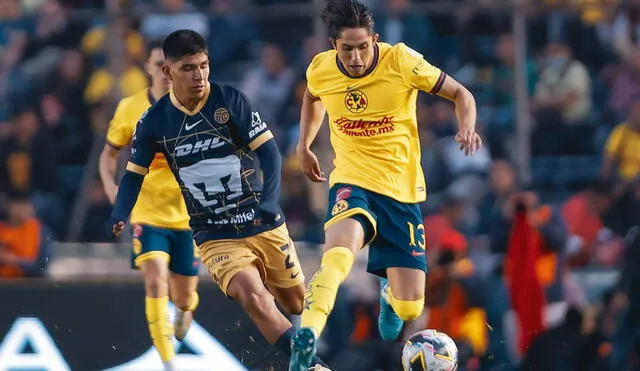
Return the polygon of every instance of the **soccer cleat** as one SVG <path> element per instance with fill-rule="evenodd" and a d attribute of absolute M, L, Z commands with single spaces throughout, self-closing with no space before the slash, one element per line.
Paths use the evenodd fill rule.
<path fill-rule="evenodd" d="M 181 342 L 183 341 L 191 325 L 193 318 L 193 311 L 184 311 L 176 307 L 174 323 L 174 335 L 177 340 Z"/>
<path fill-rule="evenodd" d="M 176 371 L 176 368 L 174 366 L 172 361 L 166 361 L 168 362 L 164 362 L 163 361 L 164 371 Z"/>
<path fill-rule="evenodd" d="M 317 340 L 314 331 L 310 328 L 300 328 L 291 339 L 291 355 L 289 367 L 289 371 L 307 371 L 309 370 L 317 349 Z M 317 365 L 310 369 L 315 370 Z"/>
<path fill-rule="evenodd" d="M 380 305 L 380 309 L 378 317 L 378 327 L 380 335 L 383 341 L 390 342 L 396 341 L 401 332 L 403 325 L 403 321 L 394 311 L 389 302 L 389 294 L 390 290 L 388 280 L 384 278 L 380 278 L 380 297 L 379 301 Z"/>
<path fill-rule="evenodd" d="M 325 367 L 320 364 L 316 364 L 315 366 L 308 368 L 308 370 L 306 371 L 331 371 L 329 368 Z"/>

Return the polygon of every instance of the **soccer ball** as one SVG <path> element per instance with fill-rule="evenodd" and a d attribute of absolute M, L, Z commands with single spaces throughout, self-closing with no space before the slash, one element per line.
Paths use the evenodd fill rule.
<path fill-rule="evenodd" d="M 402 363 L 405 371 L 453 371 L 457 369 L 458 359 L 458 349 L 453 340 L 446 334 L 432 329 L 428 329 L 419 332 L 410 337 L 403 346 Z"/>

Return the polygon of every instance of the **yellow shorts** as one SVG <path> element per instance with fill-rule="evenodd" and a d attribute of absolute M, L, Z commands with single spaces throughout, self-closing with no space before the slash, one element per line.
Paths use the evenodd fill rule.
<path fill-rule="evenodd" d="M 233 276 L 251 264 L 255 264 L 261 275 L 263 282 L 268 286 L 283 288 L 293 287 L 304 283 L 304 277 L 293 242 L 290 237 L 285 224 L 278 228 L 245 238 L 214 240 L 204 242 L 199 247 L 202 260 L 206 265 L 212 278 L 226 294 L 228 286 Z"/>

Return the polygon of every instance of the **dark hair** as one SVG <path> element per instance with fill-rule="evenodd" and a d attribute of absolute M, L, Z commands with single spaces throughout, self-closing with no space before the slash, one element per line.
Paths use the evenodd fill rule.
<path fill-rule="evenodd" d="M 163 41 L 161 40 L 154 40 L 147 42 L 146 49 L 147 47 L 147 58 L 148 60 L 151 56 L 152 51 L 155 49 L 163 49 Z"/>
<path fill-rule="evenodd" d="M 186 56 L 202 53 L 207 53 L 206 42 L 204 38 L 198 33 L 192 30 L 183 29 L 175 31 L 168 35 L 164 40 L 162 44 L 162 48 L 165 56 L 165 59 L 178 60 Z"/>
<path fill-rule="evenodd" d="M 329 35 L 332 39 L 336 39 L 340 37 L 341 33 L 344 28 L 366 28 L 369 34 L 373 34 L 373 29 L 374 23 L 371 15 L 368 11 L 367 6 L 355 0 L 328 0 L 327 4 L 322 13 L 321 17 L 328 29 Z"/>

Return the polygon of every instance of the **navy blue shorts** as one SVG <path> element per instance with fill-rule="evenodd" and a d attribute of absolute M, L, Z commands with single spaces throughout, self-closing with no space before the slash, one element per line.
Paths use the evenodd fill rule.
<path fill-rule="evenodd" d="M 194 276 L 198 275 L 200 264 L 200 259 L 197 248 L 193 239 L 193 235 L 191 230 L 177 230 L 137 224 L 133 226 L 133 246 L 131 258 L 131 262 L 132 268 L 137 269 L 141 263 L 147 260 L 155 258 L 162 258 L 167 260 L 169 265 L 169 270 L 175 273 L 186 276 Z"/>
<path fill-rule="evenodd" d="M 392 267 L 400 267 L 413 268 L 427 272 L 425 241 L 422 215 L 419 203 L 403 203 L 386 196 L 350 184 L 335 184 L 329 191 L 329 206 L 324 226 L 325 230 L 338 221 L 347 218 L 357 219 L 363 225 L 365 232 L 365 245 L 369 243 L 368 272 L 386 278 L 386 269 Z"/>

